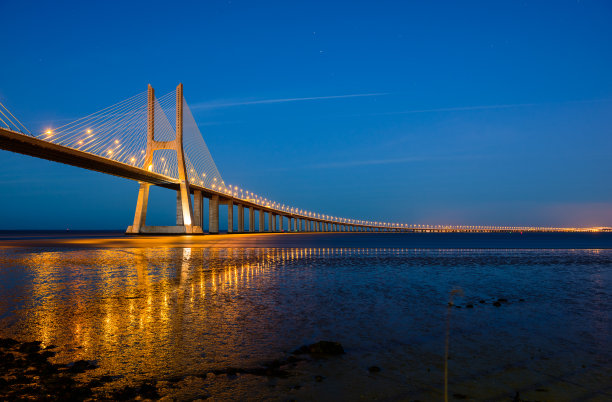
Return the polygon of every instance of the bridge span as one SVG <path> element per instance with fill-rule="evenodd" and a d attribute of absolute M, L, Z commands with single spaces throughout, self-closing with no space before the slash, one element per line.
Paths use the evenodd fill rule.
<path fill-rule="evenodd" d="M 228 233 L 284 231 L 284 220 L 289 232 L 334 232 L 338 231 L 413 232 L 528 232 L 611 231 L 611 228 L 575 228 L 445 225 L 413 225 L 336 217 L 287 206 L 225 183 L 220 175 L 183 97 L 182 83 L 176 90 L 158 100 L 150 84 L 146 92 L 61 127 L 36 135 L 20 133 L 20 123 L 12 125 L 10 117 L 4 112 L 0 118 L 0 149 L 22 154 L 138 181 L 139 187 L 134 220 L 125 232 L 129 234 L 203 234 L 204 220 L 208 219 L 208 233 L 219 234 L 219 207 L 227 206 Z M 146 224 L 149 190 L 151 185 L 177 191 L 176 226 L 151 226 Z M 204 211 L 204 198 L 208 198 L 208 211 Z M 238 214 L 234 221 L 234 208 Z M 191 149 L 184 147 L 187 141 Z M 185 130 L 189 137 L 185 141 Z"/>

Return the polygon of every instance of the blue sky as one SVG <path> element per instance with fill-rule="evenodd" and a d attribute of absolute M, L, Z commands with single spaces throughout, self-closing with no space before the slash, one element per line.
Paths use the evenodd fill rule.
<path fill-rule="evenodd" d="M 179 81 L 224 180 L 286 204 L 331 215 L 417 224 L 572 225 L 612 225 L 612 163 L 612 3 L 607 1 L 319 2 L 38 2 L 0 1 L 3 61 L 0 65 L 0 100 L 34 132 L 85 115 L 143 91 L 150 82 L 159 94 L 171 91 Z M 132 221 L 137 192 L 136 182 L 0 151 L 0 229 L 39 228 L 123 229 Z M 172 224 L 175 198 L 169 190 L 154 190 L 148 223 Z"/>

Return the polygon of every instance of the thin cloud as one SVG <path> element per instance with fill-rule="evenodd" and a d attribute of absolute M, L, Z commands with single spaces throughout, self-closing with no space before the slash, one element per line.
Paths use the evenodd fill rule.
<path fill-rule="evenodd" d="M 443 160 L 455 160 L 468 159 L 481 158 L 484 156 L 474 155 L 457 155 L 455 156 L 429 156 L 397 158 L 383 159 L 360 160 L 342 161 L 336 162 L 320 163 L 306 166 L 306 168 L 317 169 L 340 168 L 363 166 L 377 165 L 398 164 L 416 162 L 438 161 Z"/>
<path fill-rule="evenodd" d="M 212 109 L 230 107 L 252 105 L 281 103 L 307 101 L 325 100 L 338 99 L 364 97 L 381 96 L 388 95 L 388 93 L 364 93 L 362 94 L 351 94 L 327 96 L 311 97 L 290 98 L 264 99 L 247 101 L 227 102 L 204 102 L 195 104 L 190 106 L 191 109 Z"/>
<path fill-rule="evenodd" d="M 552 103 L 524 103 L 508 104 L 486 105 L 479 105 L 459 107 L 434 108 L 430 109 L 419 109 L 403 111 L 375 113 L 375 114 L 382 115 L 409 114 L 423 113 L 442 112 L 464 111 L 512 108 L 548 105 L 558 103 L 556 102 Z M 561 104 L 584 103 L 610 102 L 612 99 L 593 99 L 591 100 L 582 100 L 559 102 Z"/>
<path fill-rule="evenodd" d="M 535 103 L 525 103 L 523 104 L 511 104 L 489 105 L 483 105 L 460 107 L 437 108 L 431 109 L 421 109 L 405 111 L 382 113 L 385 114 L 400 114 L 423 113 L 437 112 L 456 111 L 466 111 L 475 110 L 494 109 L 498 109 L 518 107 L 533 106 L 538 105 Z"/>
<path fill-rule="evenodd" d="M 423 161 L 430 159 L 431 158 L 417 157 L 409 157 L 405 158 L 384 159 L 364 160 L 358 160 L 348 161 L 334 162 L 314 164 L 306 167 L 316 169 L 336 168 L 340 168 L 361 166 L 376 165 L 393 164 Z"/>

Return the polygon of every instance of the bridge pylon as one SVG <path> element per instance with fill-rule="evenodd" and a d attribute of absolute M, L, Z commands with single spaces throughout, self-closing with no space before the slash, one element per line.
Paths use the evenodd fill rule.
<path fill-rule="evenodd" d="M 176 226 L 146 226 L 146 220 L 150 183 L 139 182 L 139 189 L 133 225 L 129 226 L 126 231 L 127 234 L 182 234 L 194 234 L 203 233 L 201 226 L 195 224 L 190 194 L 189 181 L 187 176 L 183 143 L 183 85 L 179 84 L 176 90 L 176 135 L 174 140 L 168 141 L 155 141 L 155 91 L 149 83 L 147 109 L 148 113 L 147 124 L 147 145 L 143 169 L 151 170 L 153 166 L 153 153 L 158 150 L 175 150 L 177 157 L 179 181 L 179 189 L 177 193 L 177 207 Z"/>

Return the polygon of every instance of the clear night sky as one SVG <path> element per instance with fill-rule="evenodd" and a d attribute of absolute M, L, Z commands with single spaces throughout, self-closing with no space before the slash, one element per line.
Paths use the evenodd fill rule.
<path fill-rule="evenodd" d="M 142 91 L 151 83 L 159 96 L 184 83 L 184 93 L 225 181 L 287 204 L 332 215 L 418 224 L 560 225 L 612 225 L 612 3 L 608 1 L 350 2 L 231 1 L 179 2 L 40 2 L 0 0 L 2 61 L 0 65 L 0 100 L 33 131 L 40 131 L 93 112 Z M 0 150 L 0 229 L 125 229 L 133 218 L 138 186 L 135 182 Z M 159 189 L 153 192 L 148 223 L 173 224 L 175 199 L 171 191 Z"/>

